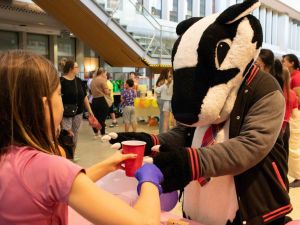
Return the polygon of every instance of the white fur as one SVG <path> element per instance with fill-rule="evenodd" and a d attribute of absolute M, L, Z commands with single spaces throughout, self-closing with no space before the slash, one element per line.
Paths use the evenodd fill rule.
<path fill-rule="evenodd" d="M 252 39 L 254 34 L 248 19 L 244 18 L 239 25 L 237 29 L 237 35 L 233 40 L 231 44 L 230 48 L 224 60 L 220 66 L 218 70 L 225 70 L 233 68 L 239 68 L 241 72 L 236 76 L 225 84 L 220 84 L 209 89 L 207 94 L 203 100 L 201 107 L 201 114 L 199 114 L 199 121 L 192 126 L 201 126 L 209 124 L 218 123 L 226 120 L 229 116 L 233 107 L 236 97 L 239 88 L 243 80 L 243 74 L 249 62 L 257 56 L 259 49 L 256 49 L 256 43 L 252 43 Z M 224 39 L 223 41 L 229 42 Z"/>
<path fill-rule="evenodd" d="M 195 67 L 198 62 L 198 58 L 197 51 L 201 36 L 198 35 L 203 33 L 207 28 L 210 25 L 214 22 L 219 15 L 219 13 L 208 16 L 206 17 L 205 17 L 192 25 L 182 36 L 181 40 L 178 46 L 177 51 L 174 57 L 173 66 L 174 70 L 178 69 L 183 68 Z"/>
<path fill-rule="evenodd" d="M 254 35 L 254 32 L 247 18 L 244 18 L 240 23 L 237 29 L 237 33 L 232 42 L 231 47 L 226 56 L 219 69 L 222 70 L 226 70 L 232 68 L 238 68 L 242 71 L 244 71 L 247 65 L 257 54 L 258 49 L 256 49 L 256 42 L 252 44 L 252 39 Z"/>
<path fill-rule="evenodd" d="M 195 220 L 207 225 L 224 225 L 228 219 L 232 221 L 235 217 L 236 211 L 238 210 L 238 206 L 233 176 L 227 176 L 215 177 L 203 187 L 196 181 L 191 182 L 185 189 L 184 196 L 184 203 L 183 208 L 187 215 Z M 195 132 L 192 147 L 199 148 L 201 145 L 204 134 L 208 126 L 203 127 L 198 127 Z M 222 142 L 228 139 L 229 123 L 229 119 L 225 124 L 223 129 L 219 131 L 216 138 L 216 142 Z"/>

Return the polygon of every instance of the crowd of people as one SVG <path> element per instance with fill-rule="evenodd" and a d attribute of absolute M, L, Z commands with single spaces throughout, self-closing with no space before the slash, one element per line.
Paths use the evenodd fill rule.
<path fill-rule="evenodd" d="M 285 109 L 285 114 L 281 132 L 283 136 L 284 145 L 285 149 L 289 154 L 289 174 L 294 180 L 290 184 L 290 188 L 300 187 L 300 143 L 298 139 L 300 140 L 300 134 L 298 130 L 300 129 L 300 111 L 299 113 L 300 105 L 300 81 L 299 60 L 295 54 L 289 54 L 283 55 L 281 60 L 275 58 L 274 53 L 269 49 L 261 49 L 260 53 L 256 62 L 262 70 L 275 77 L 283 92 L 285 99 L 286 104 Z"/>

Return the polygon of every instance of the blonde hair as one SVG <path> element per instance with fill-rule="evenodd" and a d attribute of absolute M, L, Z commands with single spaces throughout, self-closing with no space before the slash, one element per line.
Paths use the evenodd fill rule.
<path fill-rule="evenodd" d="M 26 51 L 19 50 L 0 53 L 0 118 L 0 156 L 4 154 L 7 150 L 7 146 L 15 145 L 20 146 L 30 146 L 41 151 L 60 155 L 57 142 L 53 116 L 53 111 L 51 101 L 51 97 L 54 92 L 59 86 L 59 78 L 57 72 L 52 63 L 43 57 Z M 49 129 L 46 123 L 44 106 L 42 98 L 47 97 L 50 113 L 50 123 L 51 137 L 48 136 L 47 130 Z"/>

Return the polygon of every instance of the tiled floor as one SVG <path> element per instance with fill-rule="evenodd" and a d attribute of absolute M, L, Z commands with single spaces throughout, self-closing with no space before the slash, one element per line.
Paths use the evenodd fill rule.
<path fill-rule="evenodd" d="M 84 120 L 80 129 L 79 136 L 78 147 L 78 151 L 76 154 L 80 159 L 76 162 L 80 165 L 84 167 L 88 167 L 104 159 L 110 155 L 115 151 L 110 148 L 110 143 L 103 143 L 99 140 L 93 139 L 93 133 L 86 120 Z M 300 220 L 300 188 L 295 188 L 290 190 L 290 195 L 292 203 L 294 209 L 290 215 L 294 220 L 296 219 Z M 138 131 L 143 131 L 153 133 L 157 133 L 158 131 L 156 127 L 150 127 L 144 123 L 139 123 Z M 107 128 L 107 132 L 115 131 L 116 132 L 120 131 L 124 131 L 124 126 L 119 118 L 119 127 L 111 128 Z M 175 214 L 181 215 L 180 202 L 172 212 L 177 213 Z M 108 119 L 107 124 L 109 125 L 111 121 Z"/>

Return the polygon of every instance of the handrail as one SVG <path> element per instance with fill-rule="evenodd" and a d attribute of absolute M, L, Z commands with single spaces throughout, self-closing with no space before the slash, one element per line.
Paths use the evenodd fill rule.
<path fill-rule="evenodd" d="M 160 22 L 142 5 L 132 0 L 125 0 L 112 3 L 117 3 L 111 7 L 106 7 L 111 3 L 110 0 L 91 0 L 99 7 L 105 11 L 106 11 L 110 19 L 107 23 L 112 20 L 118 24 L 128 35 L 132 37 L 141 48 L 144 49 L 144 53 L 141 57 L 145 58 L 147 56 L 158 59 L 159 62 L 162 62 L 162 58 L 171 58 L 171 49 L 176 38 L 175 33 L 175 29 L 173 33 L 172 30 L 175 28 L 170 26 L 160 24 Z M 131 14 L 126 15 L 127 11 L 131 11 Z M 126 4 L 126 11 L 122 9 Z"/>

